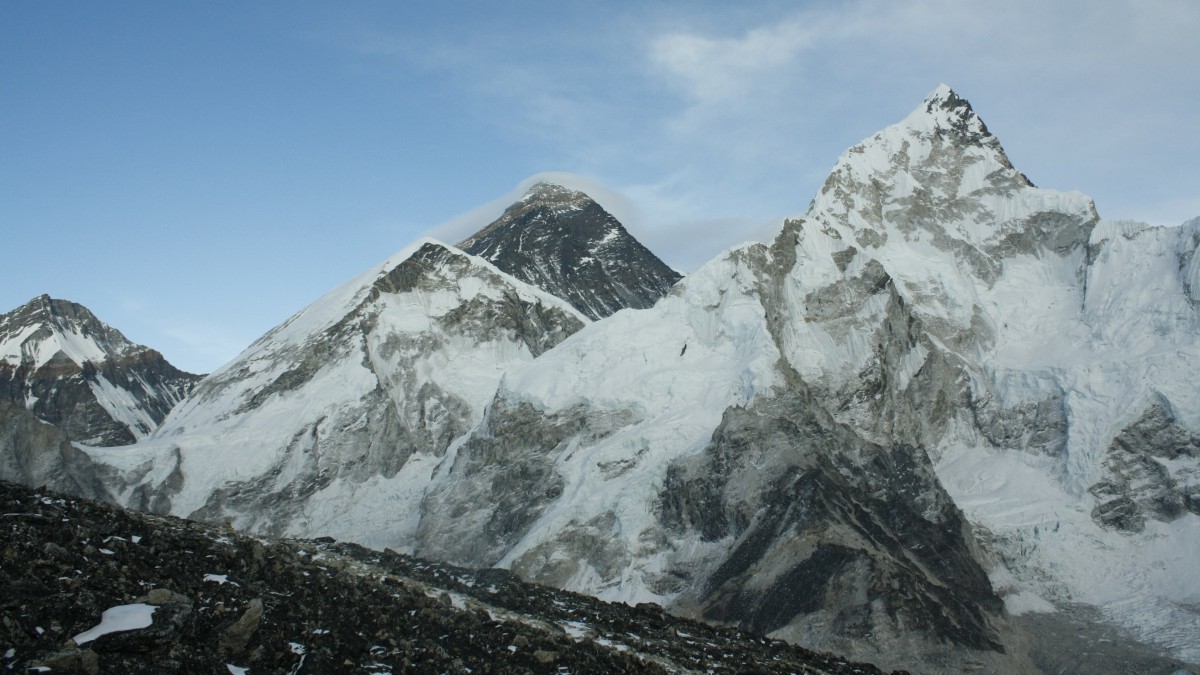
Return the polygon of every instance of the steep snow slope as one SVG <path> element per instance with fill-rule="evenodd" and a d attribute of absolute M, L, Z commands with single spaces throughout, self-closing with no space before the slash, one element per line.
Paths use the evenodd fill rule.
<path fill-rule="evenodd" d="M 1194 297 L 1196 222 L 1175 229 L 1101 221 L 1083 195 L 1037 190 L 1015 169 L 967 103 L 942 86 L 906 120 L 845 153 L 796 232 L 798 262 L 788 305 L 796 320 L 783 333 L 783 353 L 805 378 L 829 387 L 828 407 L 836 417 L 877 438 L 907 439 L 930 450 L 944 484 L 1003 561 L 991 573 L 1014 611 L 1080 602 L 1099 606 L 1109 618 L 1191 661 L 1200 661 L 1196 557 L 1200 531 L 1198 491 L 1198 324 Z M 846 306 L 841 288 L 856 267 L 876 262 L 887 272 L 924 334 L 893 367 L 859 347 L 858 337 L 883 318 L 860 304 L 856 318 L 828 320 L 824 307 Z M 930 380 L 938 361 L 952 365 L 931 389 L 914 389 L 914 376 Z"/>
<path fill-rule="evenodd" d="M 607 317 L 622 308 L 650 308 L 681 277 L 630 235 L 620 222 L 584 193 L 546 182 L 536 184 L 496 220 L 458 245 L 465 251 L 485 258 L 507 273 L 566 300 L 591 319 Z"/>
<path fill-rule="evenodd" d="M 454 440 L 477 422 L 502 373 L 512 364 L 534 358 L 586 323 L 568 304 L 505 275 L 487 263 L 428 239 L 416 244 L 321 299 L 260 339 L 232 362 L 204 380 L 150 440 L 133 447 L 90 451 L 94 457 L 124 470 L 120 500 L 134 507 L 210 520 L 230 519 L 239 528 L 283 534 L 331 534 L 378 546 L 404 547 L 412 538 L 420 498 L 435 466 Z"/>
<path fill-rule="evenodd" d="M 185 396 L 200 377 L 177 370 L 156 351 L 129 341 L 118 331 L 98 320 L 87 308 L 72 302 L 41 296 L 0 317 L 0 398 L 30 410 L 37 418 L 61 428 L 72 440 L 93 445 L 118 445 L 146 437 L 162 421 L 172 407 Z"/>

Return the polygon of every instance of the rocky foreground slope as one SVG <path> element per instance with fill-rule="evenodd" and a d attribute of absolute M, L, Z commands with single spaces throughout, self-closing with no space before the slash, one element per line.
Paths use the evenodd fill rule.
<path fill-rule="evenodd" d="M 874 674 L 878 669 L 763 638 L 673 617 L 652 604 L 632 607 L 521 582 L 510 572 L 495 569 L 475 571 L 430 563 L 388 551 L 380 552 L 330 540 L 270 540 L 174 518 L 145 515 L 56 493 L 0 482 L 0 645 L 3 667 L 14 671 L 158 673 L 364 673 L 750 672 Z M 149 624 L 134 628 L 139 612 L 148 616 Z M 92 630 L 103 625 L 127 630 Z"/>

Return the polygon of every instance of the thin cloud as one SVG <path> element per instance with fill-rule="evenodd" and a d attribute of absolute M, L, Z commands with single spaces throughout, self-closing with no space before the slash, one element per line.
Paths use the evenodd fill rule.
<path fill-rule="evenodd" d="M 1023 168 L 1052 187 L 1085 190 L 1119 214 L 1129 212 L 1121 187 L 1148 197 L 1147 188 L 1121 180 L 1120 167 L 1178 164 L 1169 147 L 1181 143 L 1197 149 L 1192 134 L 1166 139 L 1159 130 L 1187 128 L 1197 114 L 1198 71 L 1190 65 L 1200 61 L 1200 3 L 1175 0 L 1046 3 L 1020 0 L 965 3 L 940 0 L 888 1 L 862 0 L 831 5 L 812 5 L 731 30 L 664 30 L 648 42 L 645 71 L 680 97 L 662 122 L 675 147 L 687 147 L 694 158 L 724 157 L 726 173 L 748 186 L 781 172 L 814 181 L 838 153 L 825 139 L 841 133 L 833 142 L 843 149 L 907 112 L 905 105 L 881 115 L 882 105 L 899 100 L 912 106 L 939 81 L 946 81 L 976 103 Z M 1195 193 L 1180 179 L 1172 189 Z"/>
<path fill-rule="evenodd" d="M 178 355 L 172 364 L 185 371 L 204 374 L 214 371 L 227 360 L 247 348 L 259 335 L 244 331 L 237 331 L 214 322 L 191 318 L 181 318 L 169 323 L 160 323 L 158 330 L 160 337 L 155 340 L 164 349 Z"/>
<path fill-rule="evenodd" d="M 426 235 L 452 244 L 467 238 L 500 217 L 506 208 L 518 200 L 537 182 L 549 182 L 585 193 L 616 218 L 636 237 L 640 237 L 637 231 L 644 226 L 644 217 L 640 208 L 622 194 L 593 178 L 568 172 L 541 172 L 528 177 L 506 193 L 428 230 Z"/>
<path fill-rule="evenodd" d="M 702 102 L 727 99 L 745 94 L 753 79 L 772 73 L 781 66 L 792 64 L 802 50 L 812 45 L 816 37 L 811 29 L 800 21 L 790 20 L 777 25 L 749 30 L 739 37 L 725 38 L 675 32 L 655 38 L 650 47 L 650 58 L 655 67 L 663 72 L 672 83 L 692 98 Z"/>

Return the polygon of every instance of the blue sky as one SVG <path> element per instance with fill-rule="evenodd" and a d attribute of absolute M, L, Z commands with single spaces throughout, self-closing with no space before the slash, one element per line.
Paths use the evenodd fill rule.
<path fill-rule="evenodd" d="M 185 370 L 209 372 L 307 303 L 428 232 L 453 241 L 502 207 L 535 173 L 568 171 L 578 185 L 593 185 L 642 242 L 684 272 L 739 241 L 770 237 L 783 217 L 802 213 L 842 150 L 903 117 L 942 81 L 970 100 L 1018 166 L 1040 187 L 1081 190 L 1095 198 L 1101 216 L 1175 225 L 1200 213 L 1200 4 L 1193 0 L 1079 1 L 848 0 L 841 2 L 351 2 L 0 2 L 0 229 L 4 244 L 0 312 L 42 293 L 81 302 L 137 342 L 153 346 Z"/>

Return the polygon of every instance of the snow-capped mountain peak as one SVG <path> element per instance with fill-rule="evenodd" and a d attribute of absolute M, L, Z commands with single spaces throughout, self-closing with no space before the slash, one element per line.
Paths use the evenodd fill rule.
<path fill-rule="evenodd" d="M 0 317 L 0 397 L 29 409 L 37 418 L 61 428 L 75 441 L 104 445 L 130 443 L 149 434 L 162 420 L 174 404 L 184 397 L 198 377 L 175 369 L 156 351 L 133 343 L 81 305 L 43 295 Z"/>
<path fill-rule="evenodd" d="M 827 283 L 845 272 L 832 266 L 826 248 L 845 256 L 864 250 L 896 281 L 901 295 L 929 316 L 945 318 L 964 329 L 972 323 L 977 292 L 996 285 L 1009 261 L 1026 256 L 1073 256 L 1066 274 L 1080 276 L 1091 229 L 1099 219 L 1092 200 L 1082 193 L 1037 189 L 1009 160 L 999 142 L 965 100 L 943 84 L 902 121 L 884 129 L 845 152 L 805 214 L 808 225 L 798 228 L 807 250 L 817 257 L 808 277 L 815 283 Z M 868 260 L 860 255 L 858 265 Z"/>
<path fill-rule="evenodd" d="M 111 358 L 117 358 L 136 350 L 137 346 L 125 339 L 123 335 L 98 319 L 86 308 L 78 304 L 41 295 L 7 314 L 0 321 L 0 359 L 11 366 L 26 364 L 34 368 L 40 368 L 50 361 L 65 359 L 81 367 L 86 361 L 95 363 Z"/>
<path fill-rule="evenodd" d="M 1194 230 L 1101 221 L 1092 201 L 1084 194 L 1037 188 L 1012 165 L 995 136 L 954 90 L 940 86 L 912 114 L 845 152 L 804 218 L 787 225 L 778 245 L 795 254 L 785 315 L 805 317 L 779 328 L 785 357 L 806 381 L 823 387 L 835 417 L 878 441 L 904 440 L 926 449 L 937 465 L 939 478 L 976 527 L 993 533 L 999 558 L 1021 561 L 992 571 L 1035 604 L 1014 603 L 1010 609 L 1074 602 L 1102 605 L 1107 616 L 1176 649 L 1197 643 L 1200 615 L 1178 609 L 1179 598 L 1200 598 L 1200 586 L 1186 561 L 1195 554 L 1200 509 L 1191 498 L 1197 484 L 1197 349 L 1200 320 L 1190 292 L 1196 275 Z M 1170 538 L 1171 545 L 1147 543 L 1156 537 Z M 895 291 L 863 294 L 863 286 Z M 1055 537 L 1038 538 L 1052 527 Z"/>
<path fill-rule="evenodd" d="M 820 198 L 837 188 L 839 183 L 852 179 L 864 189 L 862 196 L 872 196 L 884 189 L 896 198 L 910 197 L 926 191 L 951 199 L 979 196 L 991 191 L 1007 196 L 1020 189 L 1034 187 L 1027 177 L 1015 169 L 997 139 L 967 101 L 946 85 L 940 85 L 903 120 L 886 128 L 851 148 L 842 155 L 810 211 L 811 215 L 830 203 Z M 956 213 L 926 213 L 926 219 L 952 219 Z M 888 181 L 881 185 L 871 185 L 871 178 Z M 1087 208 L 1091 210 L 1090 200 L 1084 199 Z M 839 192 L 851 192 L 848 185 Z"/>
<path fill-rule="evenodd" d="M 925 131 L 938 130 L 957 133 L 960 141 L 965 140 L 980 142 L 994 137 L 988 130 L 982 119 L 976 114 L 968 101 L 960 96 L 947 85 L 941 84 L 932 92 L 926 98 L 901 124 L 908 127 Z"/>
<path fill-rule="evenodd" d="M 152 438 L 134 448 L 92 452 L 94 456 L 125 471 L 117 490 L 123 503 L 140 508 L 211 520 L 232 519 L 239 527 L 285 533 L 335 532 L 362 542 L 403 548 L 411 538 L 420 499 L 432 472 L 453 452 L 452 442 L 479 421 L 505 372 L 515 364 L 536 358 L 585 325 L 587 320 L 566 302 L 502 272 L 488 262 L 431 239 L 424 238 L 323 297 L 262 337 L 233 361 L 200 383 L 193 395 L 175 409 Z"/>

